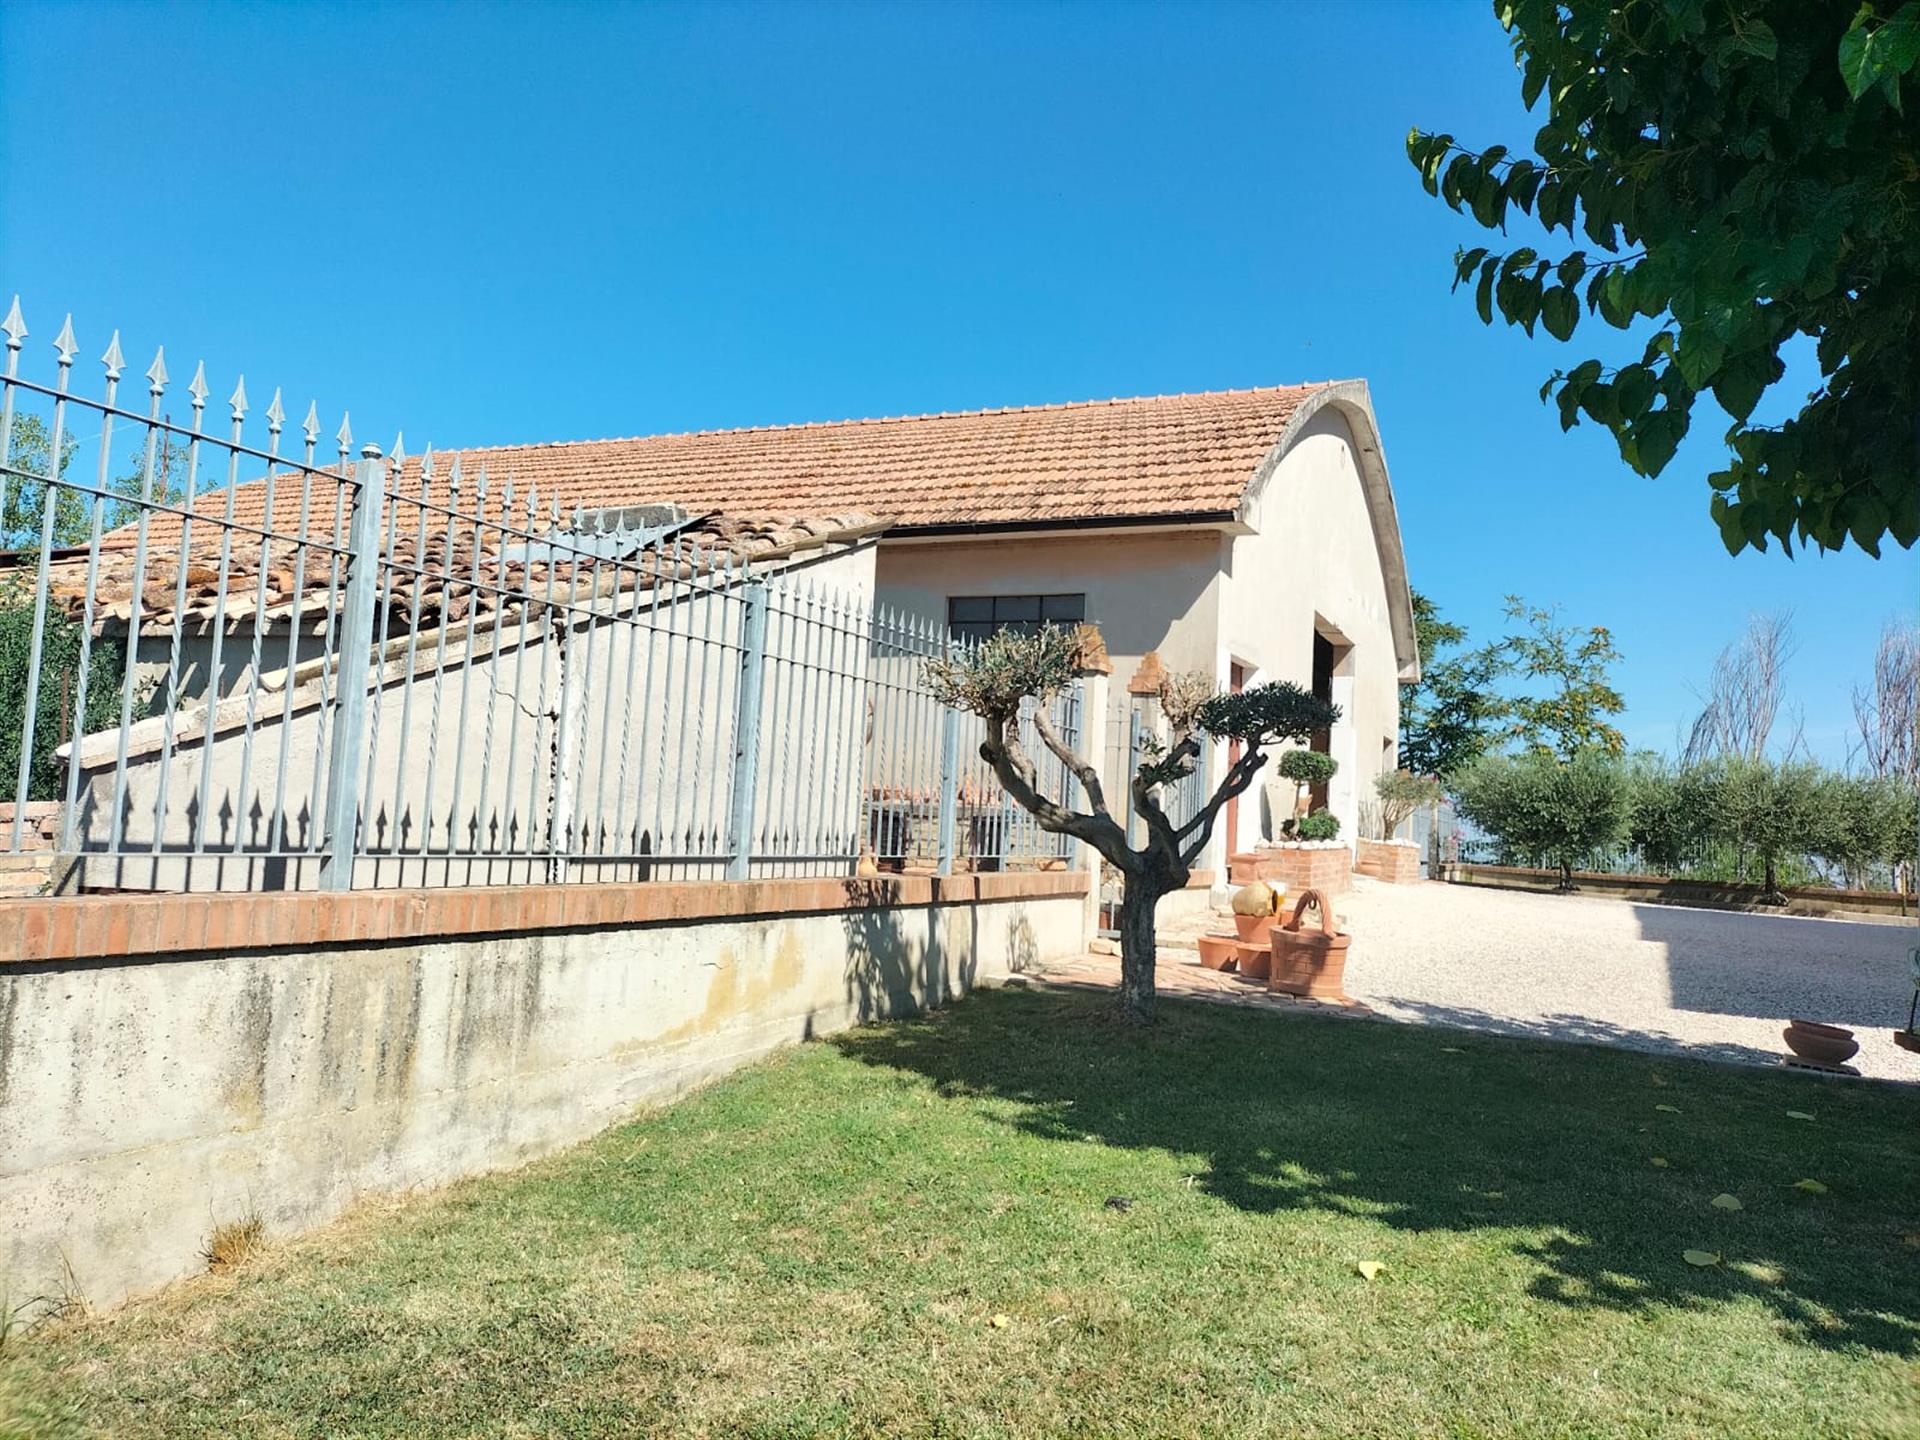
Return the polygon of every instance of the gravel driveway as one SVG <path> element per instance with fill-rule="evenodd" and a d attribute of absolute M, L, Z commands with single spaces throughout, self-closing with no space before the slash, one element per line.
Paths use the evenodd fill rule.
<path fill-rule="evenodd" d="M 1863 1048 L 1853 1063 L 1867 1076 L 1920 1082 L 1920 1056 L 1894 1046 L 1889 1031 L 1906 1023 L 1913 988 L 1907 955 L 1920 938 L 1915 926 L 1768 916 L 1437 884 L 1386 885 L 1356 877 L 1355 890 L 1335 903 L 1354 938 L 1346 974 L 1348 994 L 1390 1018 L 1515 1033 L 1596 1041 L 1772 1064 L 1784 1051 L 1780 1030 L 1790 1016 L 1855 1028 Z"/>

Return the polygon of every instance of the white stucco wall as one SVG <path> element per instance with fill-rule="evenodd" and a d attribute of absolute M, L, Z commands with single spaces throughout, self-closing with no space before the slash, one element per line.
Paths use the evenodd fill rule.
<path fill-rule="evenodd" d="M 1157 649 L 1168 669 L 1211 668 L 1216 645 L 1220 584 L 1217 531 L 1193 529 L 1163 532 L 1058 533 L 964 542 L 883 539 L 874 580 L 878 600 L 946 624 L 948 598 L 955 595 L 983 595 L 1085 593 L 1088 619 L 1099 626 L 1114 664 L 1115 689 L 1122 692 L 1142 656 Z"/>
<path fill-rule="evenodd" d="M 1372 799 L 1374 777 L 1397 761 L 1399 662 L 1395 649 L 1388 587 L 1351 433 L 1341 414 L 1329 407 L 1307 421 L 1256 499 L 1248 519 L 1253 531 L 1225 542 L 1218 673 L 1224 678 L 1232 661 L 1254 667 L 1248 683 L 1288 679 L 1304 687 L 1311 683 L 1313 638 L 1317 628 L 1350 648 L 1334 677 L 1333 698 L 1344 710 L 1330 747 L 1342 770 L 1329 787 L 1329 807 L 1340 818 L 1342 839 L 1356 836 L 1361 799 Z M 1246 848 L 1261 838 L 1263 805 L 1242 803 L 1236 848 Z M 1291 803 L 1291 787 L 1282 782 L 1281 804 Z"/>

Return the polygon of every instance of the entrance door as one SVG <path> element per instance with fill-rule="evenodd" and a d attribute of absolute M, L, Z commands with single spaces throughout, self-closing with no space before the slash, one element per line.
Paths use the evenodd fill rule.
<path fill-rule="evenodd" d="M 1235 795 L 1228 800 L 1226 807 L 1226 839 L 1225 852 L 1230 857 L 1238 849 L 1240 841 L 1239 816 L 1239 796 Z M 1230 692 L 1236 694 L 1243 692 L 1247 674 L 1247 667 L 1233 662 L 1230 666 Z M 1229 766 L 1237 764 L 1242 757 L 1242 743 L 1237 737 L 1229 740 L 1228 752 Z"/>
<path fill-rule="evenodd" d="M 1316 631 L 1313 638 L 1311 692 L 1316 699 L 1331 704 L 1336 655 L 1334 642 Z M 1310 787 L 1310 809 L 1328 808 L 1329 782 L 1317 782 Z M 1309 748 L 1320 753 L 1330 753 L 1331 729 L 1323 729 L 1313 733 L 1309 740 Z"/>

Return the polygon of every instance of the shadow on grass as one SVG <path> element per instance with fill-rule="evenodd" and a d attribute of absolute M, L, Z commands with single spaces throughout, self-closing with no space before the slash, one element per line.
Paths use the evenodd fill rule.
<path fill-rule="evenodd" d="M 1826 1348 L 1920 1355 L 1920 1252 L 1904 1244 L 1920 1191 L 1912 1095 L 1892 1087 L 1842 1086 L 1681 1059 L 1402 1026 L 1250 1013 L 1163 998 L 1161 1024 L 1144 1036 L 1119 1025 L 1105 996 L 1000 990 L 922 1020 L 848 1032 L 829 1042 L 858 1061 L 925 1075 L 949 1098 L 991 1097 L 1016 1104 L 989 1111 L 1031 1136 L 1200 1156 L 1204 1188 L 1224 1202 L 1254 1213 L 1321 1210 L 1366 1214 L 1405 1232 L 1512 1232 L 1512 1251 L 1539 1266 L 1528 1293 L 1551 1304 L 1625 1311 L 1760 1303 L 1795 1341 Z M 1697 1270 L 1681 1258 L 1688 1247 L 1723 1251 L 1727 1265 Z M 1722 1191 L 1742 1196 L 1746 1209 L 1732 1215 L 1709 1206 Z M 1791 1188 L 1798 1177 L 1820 1177 L 1830 1190 L 1818 1196 Z M 1813 1123 L 1787 1116 L 1800 1107 L 1819 1112 Z"/>

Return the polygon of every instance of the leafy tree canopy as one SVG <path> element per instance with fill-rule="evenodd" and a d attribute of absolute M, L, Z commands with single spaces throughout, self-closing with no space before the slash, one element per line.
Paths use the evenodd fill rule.
<path fill-rule="evenodd" d="M 1508 596 L 1504 613 L 1517 628 L 1502 644 L 1510 665 L 1522 676 L 1549 682 L 1550 689 L 1542 695 L 1523 694 L 1507 700 L 1511 735 L 1529 749 L 1554 752 L 1566 759 L 1590 747 L 1616 757 L 1625 751 L 1624 735 L 1607 718 L 1624 710 L 1624 699 L 1611 683 L 1610 668 L 1621 656 L 1606 627 L 1574 627 L 1561 624 L 1555 611 L 1529 606 L 1517 596 Z"/>
<path fill-rule="evenodd" d="M 1468 633 L 1465 627 L 1444 619 L 1435 602 L 1416 591 L 1412 596 L 1421 670 L 1418 683 L 1401 687 L 1401 761 L 1412 772 L 1450 778 L 1492 747 L 1498 738 L 1507 710 L 1497 684 L 1509 666 L 1498 647 L 1464 648 Z"/>
<path fill-rule="evenodd" d="M 1488 755 L 1461 774 L 1456 786 L 1459 810 L 1481 828 L 1498 837 L 1507 849 L 1534 862 L 1547 861 L 1562 870 L 1561 889 L 1572 889 L 1572 868 L 1594 853 L 1610 849 L 1626 838 L 1631 815 L 1632 782 L 1624 763 L 1601 751 L 1588 747 L 1563 760 L 1545 751 L 1531 751 L 1516 756 Z"/>
<path fill-rule="evenodd" d="M 9 432 L 3 502 L 0 506 L 0 548 L 33 550 L 39 547 L 47 500 L 49 460 L 52 438 L 40 415 L 14 414 Z M 102 533 L 138 520 L 142 494 L 159 504 L 183 505 L 184 479 L 190 464 L 187 444 L 154 432 L 150 476 L 147 457 L 138 454 L 126 462 L 123 473 L 106 481 L 105 490 L 114 497 L 100 503 Z M 53 488 L 52 543 L 58 547 L 88 544 L 92 526 L 92 494 L 57 483 Z M 72 470 L 80 447 L 70 434 L 62 437 L 57 475 L 69 483 L 93 484 L 93 473 L 77 477 Z"/>
<path fill-rule="evenodd" d="M 1706 393 L 1730 416 L 1727 464 L 1712 475 L 1711 513 L 1730 552 L 1796 543 L 1840 549 L 1849 538 L 1873 555 L 1887 536 L 1905 548 L 1920 538 L 1920 366 L 1913 360 L 1920 308 L 1920 0 L 1871 0 L 1855 9 L 1836 0 L 1495 0 L 1495 13 L 1512 38 L 1525 105 L 1545 111 L 1530 157 L 1499 144 L 1468 151 L 1449 134 L 1412 131 L 1407 149 L 1427 191 L 1501 236 L 1522 215 L 1544 232 L 1532 245 L 1478 247 L 1456 253 L 1455 285 L 1470 284 L 1479 314 L 1568 341 L 1587 315 L 1623 331 L 1646 319 L 1654 329 L 1637 360 L 1614 367 L 1595 357 L 1554 373 L 1541 392 L 1556 399 L 1564 429 L 1586 418 L 1609 429 L 1629 466 L 1650 477 L 1666 468 Z M 1802 336 L 1815 347 L 1822 383 L 1796 415 L 1776 427 L 1752 422 L 1760 396 L 1784 374 L 1781 349 Z"/>

